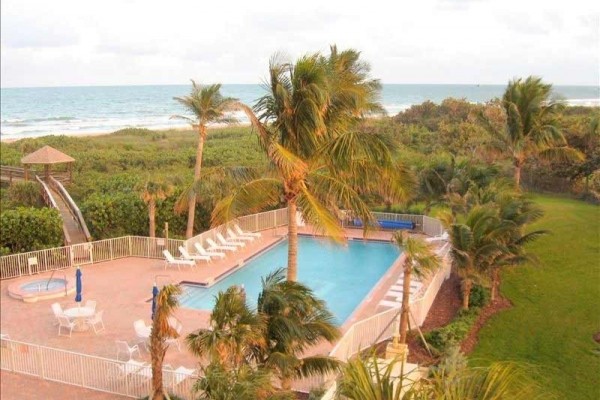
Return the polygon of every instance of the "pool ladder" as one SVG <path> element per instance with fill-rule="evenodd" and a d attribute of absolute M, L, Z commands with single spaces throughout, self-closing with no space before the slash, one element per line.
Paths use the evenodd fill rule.
<path fill-rule="evenodd" d="M 48 291 L 48 288 L 51 281 L 56 271 L 57 270 L 53 270 L 50 277 L 47 282 L 46 289 L 44 290 Z M 66 274 L 63 273 L 65 289 L 65 296 L 67 296 L 67 283 Z M 41 291 L 39 287 L 38 286 L 38 291 Z"/>

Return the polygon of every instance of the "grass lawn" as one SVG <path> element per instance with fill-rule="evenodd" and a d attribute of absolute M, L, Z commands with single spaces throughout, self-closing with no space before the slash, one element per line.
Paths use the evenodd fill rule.
<path fill-rule="evenodd" d="M 505 272 L 502 276 L 501 293 L 513 302 L 514 307 L 493 317 L 480 332 L 480 341 L 471 356 L 477 364 L 483 360 L 517 360 L 538 366 L 541 375 L 547 379 L 547 387 L 561 399 L 600 399 L 600 346 L 591 338 L 600 328 L 600 207 L 569 199 L 546 196 L 535 196 L 536 201 L 544 208 L 545 215 L 534 228 L 551 230 L 552 234 L 538 240 L 530 248 L 540 259 L 542 265 L 516 268 Z"/>

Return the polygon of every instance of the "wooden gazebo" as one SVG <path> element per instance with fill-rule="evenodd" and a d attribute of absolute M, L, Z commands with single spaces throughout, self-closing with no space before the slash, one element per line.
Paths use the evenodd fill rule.
<path fill-rule="evenodd" d="M 38 150 L 22 158 L 20 162 L 24 165 L 25 179 L 29 180 L 29 171 L 30 165 L 44 165 L 44 176 L 46 181 L 48 181 L 50 176 L 50 169 L 52 165 L 66 163 L 68 164 L 68 181 L 71 182 L 72 178 L 73 163 L 75 159 L 47 145 Z"/>

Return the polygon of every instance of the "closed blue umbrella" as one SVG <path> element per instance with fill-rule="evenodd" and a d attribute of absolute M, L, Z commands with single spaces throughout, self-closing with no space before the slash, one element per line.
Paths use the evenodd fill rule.
<path fill-rule="evenodd" d="M 81 277 L 82 279 L 82 273 L 79 267 L 77 267 L 76 276 L 76 292 L 75 301 L 79 304 L 82 300 L 82 282 Z"/>
<path fill-rule="evenodd" d="M 156 309 L 156 303 L 157 297 L 159 293 L 159 290 L 156 284 L 157 283 L 155 283 L 152 290 L 152 314 L 151 319 L 153 320 L 155 315 Z"/>

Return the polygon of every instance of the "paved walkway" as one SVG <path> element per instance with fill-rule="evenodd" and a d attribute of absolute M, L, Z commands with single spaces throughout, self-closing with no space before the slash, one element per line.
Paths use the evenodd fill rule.
<path fill-rule="evenodd" d="M 0 398 L 3 400 L 37 400 L 41 399 L 48 400 L 80 399 L 93 400 L 107 400 L 114 399 L 116 400 L 127 399 L 127 397 L 85 389 L 80 387 L 43 380 L 38 378 L 25 375 L 6 372 L 2 371 L 0 374 Z"/>

